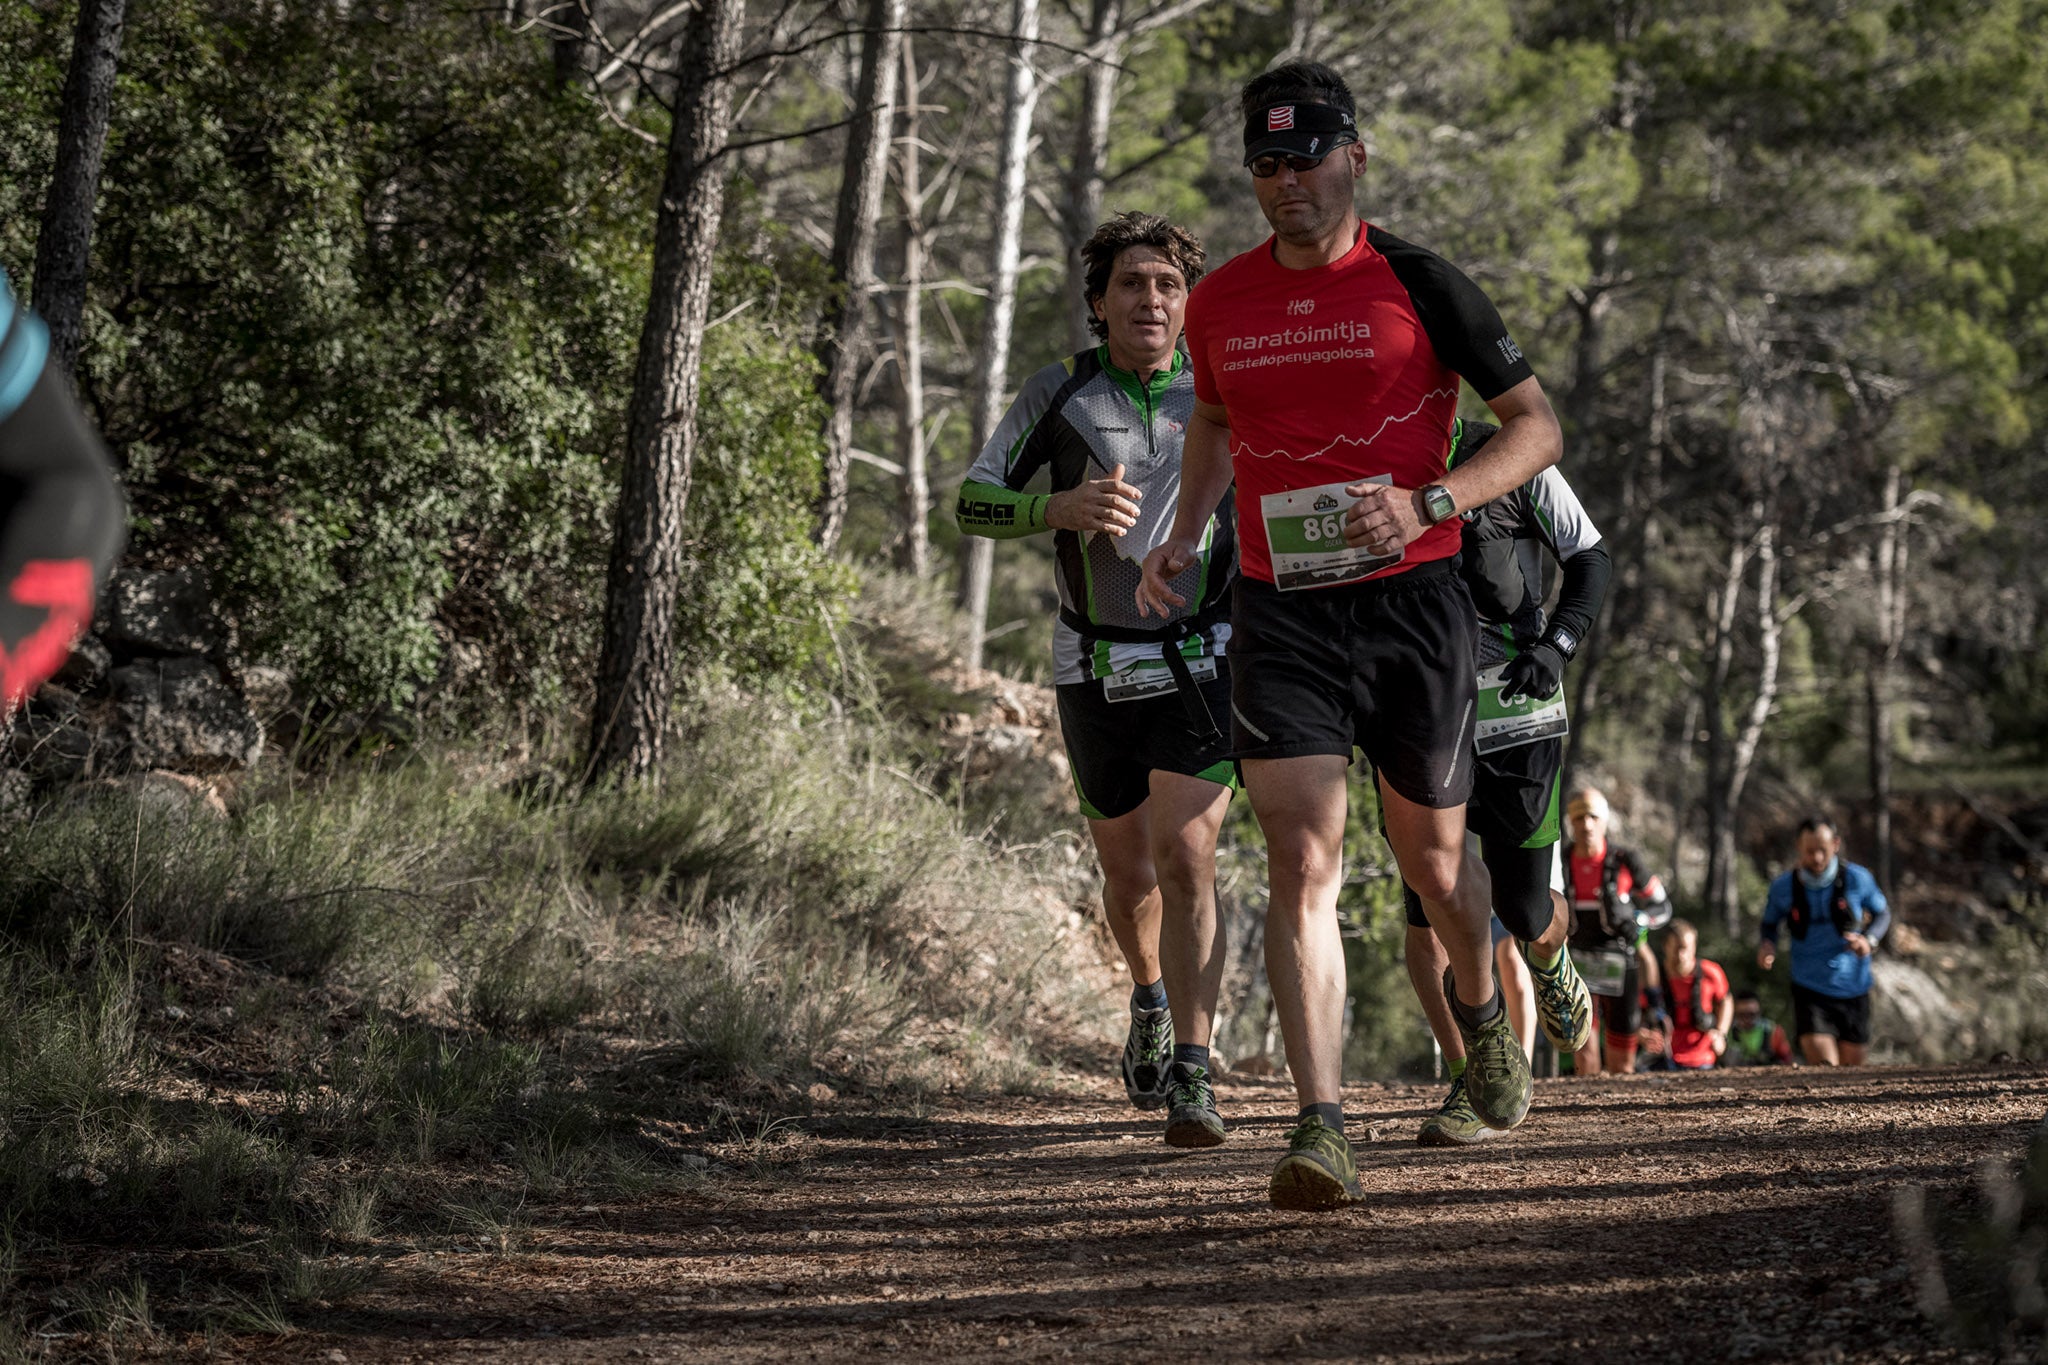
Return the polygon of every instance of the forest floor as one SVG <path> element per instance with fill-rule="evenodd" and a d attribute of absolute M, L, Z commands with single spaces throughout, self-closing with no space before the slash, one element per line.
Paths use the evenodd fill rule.
<path fill-rule="evenodd" d="M 1361 1085 L 1345 1096 L 1367 1198 L 1356 1210 L 1317 1216 L 1275 1213 L 1264 1193 L 1293 1106 L 1281 1082 L 1230 1079 L 1219 1094 L 1235 1132 L 1221 1149 L 1181 1154 L 1161 1145 L 1156 1117 L 1134 1113 L 1107 1081 L 1082 1096 L 992 1099 L 924 1113 L 825 1111 L 761 1136 L 755 1159 L 693 1190 L 628 1202 L 534 1211 L 512 1245 L 468 1253 L 389 1251 L 369 1285 L 287 1338 L 214 1340 L 213 1356 L 316 1361 L 945 1359 L 970 1358 L 1509 1360 L 1911 1360 L 1968 1358 L 1916 1311 L 1913 1281 L 1891 1227 L 1894 1189 L 1924 1184 L 1936 1211 L 1972 1203 L 1972 1173 L 1985 1159 L 2017 1157 L 2048 1106 L 2048 1068 L 2016 1067 L 1757 1072 L 1539 1082 L 1536 1108 L 1521 1131 L 1477 1150 L 1418 1149 L 1413 1133 L 1439 1097 L 1435 1086 Z"/>

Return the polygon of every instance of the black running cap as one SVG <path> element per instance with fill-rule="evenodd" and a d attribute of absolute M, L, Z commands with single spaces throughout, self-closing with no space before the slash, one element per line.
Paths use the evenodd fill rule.
<path fill-rule="evenodd" d="M 1289 100 L 1265 106 L 1247 117 L 1244 132 L 1244 165 L 1261 156 L 1274 153 L 1307 156 L 1325 156 L 1335 148 L 1359 140 L 1352 115 L 1332 105 Z"/>

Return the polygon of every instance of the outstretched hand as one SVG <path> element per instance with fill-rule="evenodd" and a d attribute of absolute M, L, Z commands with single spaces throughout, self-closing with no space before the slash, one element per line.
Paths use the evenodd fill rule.
<path fill-rule="evenodd" d="M 1054 495 L 1048 500 L 1045 516 L 1046 524 L 1054 528 L 1083 532 L 1103 532 L 1119 538 L 1137 523 L 1142 490 L 1123 481 L 1125 466 L 1119 462 L 1107 478 L 1082 483 L 1072 489 Z"/>
<path fill-rule="evenodd" d="M 1197 554 L 1194 544 L 1177 540 L 1167 540 L 1148 553 L 1141 565 L 1141 581 L 1133 595 L 1141 617 L 1157 614 L 1163 621 L 1171 616 L 1174 609 L 1187 606 L 1187 599 L 1170 587 L 1171 582 L 1196 562 Z"/>

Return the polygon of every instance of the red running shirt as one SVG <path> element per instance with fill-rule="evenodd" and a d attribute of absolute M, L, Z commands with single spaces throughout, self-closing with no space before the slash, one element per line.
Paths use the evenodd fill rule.
<path fill-rule="evenodd" d="M 1670 1049 L 1672 1060 L 1679 1065 L 1691 1068 L 1713 1066 L 1715 1057 L 1708 1034 L 1722 1001 L 1728 997 L 1729 985 L 1723 969 L 1711 960 L 1699 959 L 1695 971 L 1699 984 L 1700 1018 L 1693 1017 L 1692 996 L 1695 976 L 1672 979 L 1668 984 L 1669 1011 L 1672 1018 Z"/>
<path fill-rule="evenodd" d="M 1399 487 L 1414 490 L 1445 475 L 1461 376 L 1489 401 L 1533 374 L 1487 296 L 1450 262 L 1367 224 L 1350 251 L 1336 263 L 1307 270 L 1290 270 L 1274 260 L 1272 239 L 1206 275 L 1191 295 L 1185 324 L 1197 398 L 1228 409 L 1243 573 L 1270 583 L 1275 580 L 1259 501 L 1264 495 L 1385 474 Z M 1462 524 L 1454 518 L 1423 533 L 1392 573 L 1458 553 Z"/>

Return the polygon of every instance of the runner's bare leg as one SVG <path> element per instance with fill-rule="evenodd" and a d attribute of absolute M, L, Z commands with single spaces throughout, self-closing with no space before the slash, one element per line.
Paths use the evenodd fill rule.
<path fill-rule="evenodd" d="M 1406 925 L 1405 962 L 1408 975 L 1429 1027 L 1447 1064 L 1465 1056 L 1462 1039 L 1442 990 L 1442 976 L 1450 961 L 1432 929 Z"/>
<path fill-rule="evenodd" d="M 1090 820 L 1089 825 L 1104 875 L 1103 899 L 1108 925 L 1129 967 L 1134 983 L 1150 983 L 1161 979 L 1160 935 L 1162 902 L 1151 852 L 1150 808 L 1154 802 L 1149 799 L 1134 810 L 1112 819 Z M 1167 986 L 1171 1002 L 1172 985 Z"/>
<path fill-rule="evenodd" d="M 1206 1046 L 1210 1043 L 1224 967 L 1225 945 L 1215 898 L 1215 852 L 1218 835 L 1230 800 L 1229 788 L 1192 776 L 1154 770 L 1149 781 L 1151 794 L 1143 808 L 1151 810 L 1151 860 L 1157 876 L 1163 911 L 1157 940 L 1178 1043 Z"/>
<path fill-rule="evenodd" d="M 1283 759 L 1247 759 L 1242 764 L 1247 794 L 1267 840 L 1270 889 L 1264 948 L 1268 979 L 1284 1040 L 1286 1058 L 1301 1104 L 1341 1103 L 1342 1029 L 1346 976 L 1335 906 L 1342 877 L 1342 843 L 1348 804 L 1346 756 L 1309 755 Z"/>
<path fill-rule="evenodd" d="M 1533 982 L 1517 941 L 1511 937 L 1502 939 L 1494 948 L 1494 961 L 1511 1026 L 1526 1056 L 1533 1059 L 1536 1016 Z"/>
<path fill-rule="evenodd" d="M 1837 1066 L 1841 1064 L 1838 1041 L 1834 1036 L 1823 1034 L 1800 1035 L 1799 1042 L 1806 1062 L 1811 1065 Z"/>
<path fill-rule="evenodd" d="M 1463 874 L 1466 856 L 1464 805 L 1441 809 L 1422 806 L 1398 794 L 1382 778 L 1379 783 L 1385 829 L 1402 877 L 1421 900 L 1425 914 L 1448 955 L 1460 1003 L 1475 1010 L 1485 1005 L 1494 994 L 1490 926 L 1491 910 L 1484 889 Z"/>

